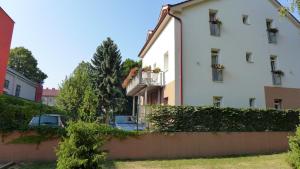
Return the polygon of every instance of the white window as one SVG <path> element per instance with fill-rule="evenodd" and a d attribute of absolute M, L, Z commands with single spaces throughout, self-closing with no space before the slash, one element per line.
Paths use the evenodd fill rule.
<path fill-rule="evenodd" d="M 249 101 L 249 107 L 251 108 L 255 108 L 256 105 L 255 104 L 256 99 L 254 98 L 250 98 Z"/>
<path fill-rule="evenodd" d="M 16 86 L 15 96 L 19 97 L 20 95 L 21 90 L 21 86 L 19 85 Z"/>
<path fill-rule="evenodd" d="M 282 99 L 274 99 L 274 108 L 277 110 L 281 110 L 283 108 L 282 105 Z"/>
<path fill-rule="evenodd" d="M 168 71 L 169 67 L 169 56 L 167 51 L 164 55 L 164 71 Z"/>
<path fill-rule="evenodd" d="M 223 80 L 223 70 L 222 66 L 224 66 L 219 63 L 219 49 L 212 49 L 211 52 L 211 56 L 212 76 L 212 80 L 215 82 L 222 82 Z"/>
<path fill-rule="evenodd" d="M 251 52 L 246 52 L 246 61 L 249 63 L 253 63 L 253 59 L 252 54 Z"/>
<path fill-rule="evenodd" d="M 216 107 L 220 108 L 222 105 L 222 100 L 223 98 L 219 96 L 214 96 L 213 99 L 213 106 Z"/>
<path fill-rule="evenodd" d="M 242 15 L 242 20 L 243 24 L 248 25 L 250 25 L 249 20 L 249 16 L 247 15 Z"/>
<path fill-rule="evenodd" d="M 220 36 L 221 22 L 217 17 L 217 10 L 209 10 L 209 16 L 210 28 L 210 32 L 212 36 Z"/>

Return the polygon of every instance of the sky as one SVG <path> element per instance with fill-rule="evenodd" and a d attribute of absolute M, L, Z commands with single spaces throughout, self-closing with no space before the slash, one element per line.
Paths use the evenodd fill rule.
<path fill-rule="evenodd" d="M 38 61 L 38 67 L 49 76 L 45 81 L 44 87 L 57 88 L 65 78 L 66 76 L 71 74 L 72 72 L 81 61 L 90 61 L 98 45 L 109 36 L 119 45 L 123 60 L 129 58 L 137 60 L 137 56 L 146 39 L 147 31 L 154 28 L 157 22 L 161 8 L 165 4 L 171 4 L 183 1 L 181 0 L 0 0 L 0 5 L 12 18 L 15 22 L 15 25 L 11 47 L 23 46 L 32 51 L 33 55 Z M 287 0 L 280 0 L 283 4 L 287 4 Z M 299 15 L 295 14 L 299 19 Z"/>

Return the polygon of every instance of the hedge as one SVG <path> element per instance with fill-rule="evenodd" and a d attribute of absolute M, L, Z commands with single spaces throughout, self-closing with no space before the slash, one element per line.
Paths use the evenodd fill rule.
<path fill-rule="evenodd" d="M 263 131 L 295 131 L 296 127 L 299 123 L 299 117 L 300 111 L 294 110 L 288 110 L 284 111 L 274 110 L 248 109 L 225 108 L 207 107 L 179 106 L 153 106 L 150 113 L 147 116 L 152 131 L 161 132 L 240 132 Z"/>
<path fill-rule="evenodd" d="M 11 96 L 6 95 L 2 94 L 4 95 L 0 95 L 0 133 L 3 133 L 15 130 L 23 130 L 27 128 L 30 121 L 33 116 L 46 113 L 52 113 L 61 114 L 64 112 L 62 111 L 57 109 L 57 108 L 44 105 L 41 105 L 41 103 L 37 103 L 32 101 L 26 100 L 19 98 Z"/>

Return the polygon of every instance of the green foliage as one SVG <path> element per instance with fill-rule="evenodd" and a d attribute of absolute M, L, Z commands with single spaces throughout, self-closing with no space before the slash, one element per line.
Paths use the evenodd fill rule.
<path fill-rule="evenodd" d="M 300 127 L 298 127 L 296 132 L 295 136 L 291 136 L 289 139 L 289 144 L 290 150 L 288 154 L 288 160 L 291 165 L 296 169 L 300 169 Z"/>
<path fill-rule="evenodd" d="M 96 112 L 98 105 L 97 96 L 95 91 L 92 86 L 91 77 L 91 68 L 89 63 L 85 62 L 81 62 L 74 71 L 71 76 L 64 81 L 60 87 L 60 92 L 57 98 L 57 106 L 63 110 L 70 113 L 69 115 L 75 119 L 81 118 L 82 120 L 95 121 L 97 116 Z"/>
<path fill-rule="evenodd" d="M 54 107 L 46 106 L 47 105 L 42 105 L 39 103 L 34 102 L 15 97 L 11 96 L 4 95 L 0 95 L 0 133 L 4 133 L 15 130 L 25 130 L 28 128 L 28 124 L 33 116 L 46 113 L 48 113 L 63 114 L 64 112 Z"/>
<path fill-rule="evenodd" d="M 136 67 L 141 68 L 142 66 L 142 62 L 141 60 L 137 61 L 135 61 L 131 59 L 127 58 L 123 63 L 122 61 L 121 68 L 121 81 L 124 81 L 129 74 L 131 69 Z"/>
<path fill-rule="evenodd" d="M 296 8 L 298 12 L 300 15 L 300 0 L 294 0 L 287 2 L 291 5 L 288 7 L 281 7 L 279 10 L 280 15 L 285 16 L 289 13 L 287 12 L 291 12 L 291 13 L 295 12 L 295 10 Z"/>
<path fill-rule="evenodd" d="M 299 123 L 299 111 L 291 110 L 284 111 L 272 110 L 246 109 L 225 108 L 207 107 L 179 106 L 152 106 L 152 112 L 148 115 L 148 119 L 152 127 L 152 130 L 160 132 L 220 132 L 218 131 L 232 132 L 257 131 L 294 131 Z"/>
<path fill-rule="evenodd" d="M 57 165 L 57 169 L 99 169 L 103 168 L 105 163 L 106 157 L 106 153 L 102 149 L 102 147 L 108 139 L 112 138 L 110 137 L 124 138 L 128 136 L 133 136 L 138 135 L 134 132 L 128 132 L 115 129 L 105 125 L 100 125 L 95 122 L 90 123 L 79 121 L 77 122 L 71 122 L 67 128 L 67 136 L 59 145 L 57 153 L 58 158 Z"/>
<path fill-rule="evenodd" d="M 126 100 L 122 91 L 121 84 L 121 73 L 120 69 L 121 61 L 121 55 L 119 50 L 116 44 L 108 37 L 107 40 L 103 41 L 101 45 L 97 47 L 96 52 L 93 57 L 92 61 L 93 81 L 94 88 L 97 92 L 99 106 L 98 104 L 98 112 L 102 114 L 105 121 L 108 123 L 109 119 L 113 112 L 122 112 Z"/>
<path fill-rule="evenodd" d="M 26 77 L 36 82 L 41 83 L 47 78 L 47 75 L 44 73 L 37 67 L 38 65 L 37 61 L 29 50 L 23 47 L 17 47 L 15 48 L 10 50 L 10 56 L 8 65 L 12 68 L 18 72 L 22 74 Z"/>

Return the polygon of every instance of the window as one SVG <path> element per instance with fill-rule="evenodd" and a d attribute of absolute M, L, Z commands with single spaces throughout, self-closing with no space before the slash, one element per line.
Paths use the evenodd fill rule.
<path fill-rule="evenodd" d="M 211 52 L 211 56 L 212 72 L 212 80 L 216 82 L 222 82 L 223 80 L 223 69 L 221 68 L 224 66 L 219 63 L 219 50 L 217 49 L 212 49 Z"/>
<path fill-rule="evenodd" d="M 213 106 L 216 107 L 220 108 L 222 104 L 222 97 L 218 96 L 214 96 L 213 99 Z"/>
<path fill-rule="evenodd" d="M 19 85 L 16 86 L 15 96 L 19 97 L 20 95 L 21 90 L 21 86 Z"/>
<path fill-rule="evenodd" d="M 282 83 L 282 75 L 284 74 L 280 73 L 282 71 L 278 71 L 277 66 L 277 56 L 271 56 L 270 59 L 271 69 L 272 75 L 273 85 L 281 85 Z"/>
<path fill-rule="evenodd" d="M 257 99 L 253 98 L 250 98 L 249 101 L 249 107 L 251 108 L 255 108 L 255 100 Z"/>
<path fill-rule="evenodd" d="M 166 97 L 163 99 L 163 103 L 164 105 L 168 105 L 168 97 Z"/>
<path fill-rule="evenodd" d="M 153 64 L 153 69 L 157 68 L 156 67 L 156 63 Z"/>
<path fill-rule="evenodd" d="M 249 20 L 249 19 L 248 15 L 244 15 L 243 14 L 242 19 L 243 24 L 248 25 L 250 25 Z"/>
<path fill-rule="evenodd" d="M 278 30 L 277 28 L 273 28 L 273 20 L 269 19 L 267 19 L 266 22 L 267 31 L 268 35 L 268 40 L 270 44 L 276 44 L 277 42 L 277 36 Z"/>
<path fill-rule="evenodd" d="M 246 61 L 249 63 L 253 63 L 252 53 L 250 52 L 246 52 Z"/>
<path fill-rule="evenodd" d="M 168 71 L 169 67 L 169 56 L 167 51 L 164 55 L 164 71 Z"/>
<path fill-rule="evenodd" d="M 217 18 L 217 11 L 215 10 L 210 10 L 209 13 L 210 30 L 211 35 L 214 36 L 220 36 L 221 21 Z"/>
<path fill-rule="evenodd" d="M 274 99 L 274 108 L 277 110 L 281 110 L 282 108 L 282 99 Z"/>
<path fill-rule="evenodd" d="M 7 89 L 9 89 L 9 85 L 10 81 L 9 80 L 5 80 L 4 88 Z"/>

